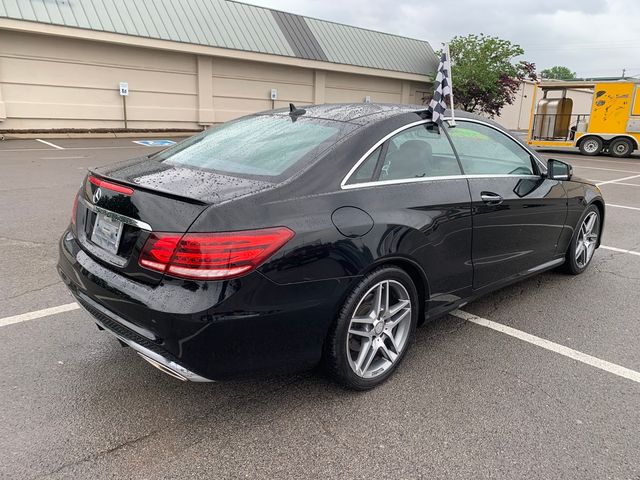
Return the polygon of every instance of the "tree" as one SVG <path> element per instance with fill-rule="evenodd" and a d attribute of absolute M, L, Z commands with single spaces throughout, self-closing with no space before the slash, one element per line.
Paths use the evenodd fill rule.
<path fill-rule="evenodd" d="M 512 104 L 523 79 L 537 80 L 535 69 L 535 64 L 524 61 L 514 62 L 514 58 L 523 55 L 525 51 L 519 46 L 501 38 L 483 35 L 471 34 L 463 37 L 459 36 L 454 37 L 449 44 L 452 66 L 452 73 L 454 101 L 466 111 L 487 113 L 490 117 L 497 116 L 506 104 Z"/>
<path fill-rule="evenodd" d="M 571 71 L 570 69 L 564 66 L 553 66 L 552 68 L 541 70 L 541 77 L 546 79 L 567 80 L 572 80 L 576 78 L 576 73 Z"/>

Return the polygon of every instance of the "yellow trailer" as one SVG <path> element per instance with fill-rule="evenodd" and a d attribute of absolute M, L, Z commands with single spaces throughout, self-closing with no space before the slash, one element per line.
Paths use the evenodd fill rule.
<path fill-rule="evenodd" d="M 548 148 L 577 147 L 583 155 L 597 155 L 601 153 L 607 153 L 615 157 L 627 157 L 640 146 L 640 80 L 626 79 L 627 80 L 594 82 L 586 81 L 549 81 L 538 83 L 543 95 L 537 102 L 535 90 L 531 107 L 531 116 L 527 141 L 531 146 Z M 575 90 L 591 93 L 592 98 L 590 111 L 576 113 L 569 92 Z"/>

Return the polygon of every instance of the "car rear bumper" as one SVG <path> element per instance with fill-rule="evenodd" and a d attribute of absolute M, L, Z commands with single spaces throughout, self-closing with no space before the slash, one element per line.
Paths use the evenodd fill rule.
<path fill-rule="evenodd" d="M 282 285 L 273 282 L 257 271 L 236 280 L 213 282 L 200 282 L 166 277 L 157 285 L 122 275 L 96 261 L 83 250 L 70 232 L 65 232 L 60 241 L 58 272 L 80 305 L 92 315 L 99 327 L 111 332 L 123 343 L 130 346 L 146 360 L 163 371 L 179 379 L 201 382 L 259 375 L 300 371 L 314 367 L 320 361 L 324 339 L 330 324 L 354 282 L 354 278 L 346 278 Z"/>
<path fill-rule="evenodd" d="M 75 295 L 78 304 L 82 306 L 94 319 L 99 328 L 107 331 L 114 335 L 118 340 L 135 351 L 145 360 L 155 367 L 173 377 L 183 381 L 202 382 L 209 382 L 213 381 L 197 374 L 193 372 L 181 365 L 171 356 L 166 352 L 147 342 L 141 337 L 136 338 L 129 322 L 119 317 L 81 293 Z"/>

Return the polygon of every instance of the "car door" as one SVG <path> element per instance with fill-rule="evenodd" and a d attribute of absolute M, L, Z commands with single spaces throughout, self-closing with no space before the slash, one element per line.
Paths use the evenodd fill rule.
<path fill-rule="evenodd" d="M 380 242 L 369 247 L 380 256 L 391 256 L 399 253 L 418 262 L 427 276 L 429 313 L 434 314 L 471 293 L 473 270 L 471 263 L 471 200 L 467 182 L 446 134 L 431 122 L 424 122 L 417 125 L 410 125 L 392 134 L 381 145 L 372 147 L 371 152 L 353 173 L 343 189 L 356 189 L 359 205 L 373 217 L 378 233 L 368 237 Z"/>
<path fill-rule="evenodd" d="M 474 269 L 474 290 L 489 288 L 523 273 L 543 267 L 555 258 L 558 241 L 566 219 L 567 209 L 565 189 L 559 181 L 549 179 L 541 174 L 541 167 L 532 154 L 511 137 L 490 125 L 470 120 L 459 120 L 456 127 L 448 130 L 469 183 L 473 210 L 473 243 L 472 254 Z"/>

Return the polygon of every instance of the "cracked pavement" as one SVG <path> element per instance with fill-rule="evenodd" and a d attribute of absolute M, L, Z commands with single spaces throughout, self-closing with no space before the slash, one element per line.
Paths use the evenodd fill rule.
<path fill-rule="evenodd" d="M 2 370 L 0 374 L 0 477 L 11 479 L 121 478 L 144 479 L 225 478 L 349 478 L 640 479 L 640 385 L 492 330 L 447 315 L 420 328 L 403 364 L 389 381 L 374 391 L 361 393 L 342 390 L 315 371 L 284 377 L 206 384 L 183 384 L 150 367 L 129 349 L 121 348 L 114 338 L 98 331 L 84 310 L 76 310 L 0 328 Z M 87 168 L 154 150 L 132 144 L 130 139 L 53 140 L 74 152 L 44 148 L 28 140 L 0 142 L 0 201 L 3 206 L 0 227 L 0 318 L 72 302 L 56 273 L 57 241 L 69 218 L 73 196 Z M 499 291 L 467 305 L 463 310 L 640 372 L 640 257 L 599 249 L 588 272 L 575 278 L 551 271 Z M 608 208 L 603 245 L 640 251 L 640 211 Z M 640 171 L 640 159 L 587 158 L 553 152 L 547 155 L 570 161 L 577 175 L 603 182 L 633 174 L 599 169 Z M 640 178 L 631 180 L 636 186 L 608 184 L 601 187 L 608 202 L 640 208 Z"/>

